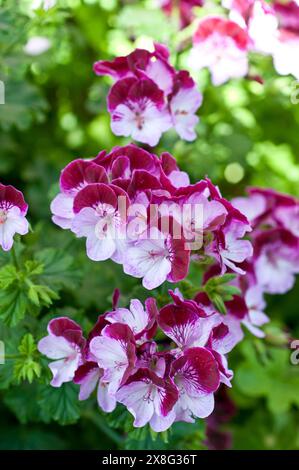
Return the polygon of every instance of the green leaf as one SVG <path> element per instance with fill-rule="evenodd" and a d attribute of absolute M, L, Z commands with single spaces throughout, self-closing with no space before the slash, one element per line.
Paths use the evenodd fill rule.
<path fill-rule="evenodd" d="M 27 310 L 28 304 L 28 300 L 27 296 L 22 289 L 18 289 L 14 286 L 12 286 L 7 289 L 0 290 L 0 317 L 4 323 L 11 327 L 16 326 L 24 317 Z"/>
<path fill-rule="evenodd" d="M 34 354 L 37 350 L 37 348 L 33 337 L 32 334 L 28 333 L 23 337 L 18 349 L 20 353 L 26 356 Z"/>
<path fill-rule="evenodd" d="M 6 405 L 17 417 L 19 421 L 23 424 L 25 424 L 31 421 L 38 421 L 40 418 L 40 408 L 37 402 L 38 392 L 38 384 L 29 385 L 27 382 L 17 387 L 13 387 L 5 393 L 4 401 Z"/>
<path fill-rule="evenodd" d="M 13 374 L 15 379 L 19 382 L 27 380 L 32 383 L 35 377 L 40 377 L 41 373 L 41 365 L 36 361 L 35 357 L 37 352 L 37 348 L 34 339 L 32 335 L 28 333 L 22 339 L 18 349 L 20 353 L 20 358 L 16 359 L 14 366 Z"/>
<path fill-rule="evenodd" d="M 49 422 L 53 420 L 58 422 L 62 425 L 74 424 L 80 417 L 79 409 L 78 390 L 78 386 L 72 383 L 65 383 L 59 388 L 55 388 L 48 385 L 42 386 L 40 397 L 38 401 L 42 411 L 42 415 L 45 422 Z"/>
<path fill-rule="evenodd" d="M 215 293 L 211 294 L 210 293 L 209 297 L 211 301 L 216 308 L 219 312 L 225 315 L 227 312 L 224 302 L 222 298 L 219 294 Z"/>
<path fill-rule="evenodd" d="M 18 279 L 18 274 L 16 269 L 14 265 L 9 264 L 0 269 L 0 288 L 2 289 L 6 289 Z"/>
<path fill-rule="evenodd" d="M 255 343 L 245 341 L 240 347 L 245 357 L 245 359 L 238 368 L 235 378 L 235 383 L 243 394 L 250 397 L 264 397 L 271 412 L 275 414 L 289 411 L 294 404 L 299 405 L 299 380 L 298 367 L 290 364 L 290 351 L 285 348 L 266 347 L 262 342 L 258 341 Z"/>
<path fill-rule="evenodd" d="M 66 253 L 62 250 L 57 250 L 53 248 L 48 248 L 43 250 L 36 255 L 36 259 L 38 262 L 43 264 L 43 272 L 38 279 L 48 286 L 53 289 L 67 288 L 74 289 L 75 286 L 80 279 L 80 275 L 74 264 L 74 260 L 72 256 Z"/>
<path fill-rule="evenodd" d="M 28 297 L 31 302 L 38 307 L 42 305 L 49 306 L 51 305 L 53 300 L 55 300 L 59 298 L 58 294 L 48 287 L 44 285 L 36 285 L 32 283 L 31 282 L 28 292 Z"/>

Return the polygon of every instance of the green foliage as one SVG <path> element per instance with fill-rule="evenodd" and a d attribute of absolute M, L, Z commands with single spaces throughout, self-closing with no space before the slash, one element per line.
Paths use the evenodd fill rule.
<path fill-rule="evenodd" d="M 20 356 L 16 361 L 14 365 L 14 376 L 18 382 L 24 380 L 28 380 L 32 384 L 34 377 L 40 377 L 41 373 L 41 365 L 35 360 L 36 356 L 37 348 L 32 335 L 28 333 L 22 339 L 18 349 Z"/>
<path fill-rule="evenodd" d="M 70 285 L 74 286 L 79 277 L 74 267 L 73 258 L 67 254 L 63 254 L 60 250 L 50 249 L 46 249 L 39 252 L 36 256 L 36 260 L 27 259 L 20 266 L 13 256 L 16 265 L 8 264 L 0 269 L 0 318 L 7 324 L 12 327 L 17 325 L 24 317 L 27 312 L 38 314 L 43 306 L 49 307 L 53 302 L 59 298 L 58 291 L 62 288 Z"/>
<path fill-rule="evenodd" d="M 45 422 L 49 422 L 53 420 L 58 422 L 62 425 L 67 425 L 75 423 L 79 419 L 80 415 L 78 397 L 78 387 L 72 383 L 67 383 L 58 388 L 49 387 L 49 385 L 42 386 L 40 392 L 38 402 L 42 410 L 42 417 Z"/>
<path fill-rule="evenodd" d="M 257 340 L 255 343 L 249 342 L 243 343 L 240 347 L 245 359 L 240 363 L 236 375 L 235 384 L 244 395 L 255 398 L 263 397 L 266 401 L 269 411 L 274 414 L 286 413 L 290 411 L 293 405 L 299 406 L 299 376 L 297 368 L 290 363 L 290 351 L 285 348 L 266 347 L 263 343 Z"/>

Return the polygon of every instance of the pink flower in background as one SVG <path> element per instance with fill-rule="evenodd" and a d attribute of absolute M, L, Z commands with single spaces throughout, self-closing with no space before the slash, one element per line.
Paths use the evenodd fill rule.
<path fill-rule="evenodd" d="M 88 160 L 78 159 L 68 164 L 61 173 L 60 182 L 60 192 L 53 200 L 51 204 L 51 211 L 53 215 L 52 221 L 62 228 L 67 229 L 71 228 L 72 220 L 74 216 L 73 207 L 74 199 L 78 192 L 90 183 L 108 183 L 108 178 L 104 169 L 104 168 Z"/>
<path fill-rule="evenodd" d="M 189 141 L 196 139 L 195 127 L 199 119 L 195 114 L 202 102 L 202 95 L 196 88 L 196 84 L 186 71 L 177 72 L 169 62 L 169 52 L 165 45 L 155 43 L 153 52 L 141 49 L 137 49 L 127 56 L 118 57 L 112 61 L 99 61 L 94 64 L 94 70 L 97 75 L 110 75 L 115 81 L 108 95 L 108 110 L 111 115 L 111 129 L 117 135 L 130 136 L 134 139 L 152 146 L 156 145 L 164 132 L 173 127 L 180 137 Z"/>
<path fill-rule="evenodd" d="M 264 313 L 264 309 L 266 308 L 266 304 L 264 299 L 262 286 L 256 285 L 248 288 L 245 294 L 245 302 L 248 308 L 248 312 L 246 316 L 242 322 L 247 328 L 253 334 L 258 337 L 264 337 L 265 333 L 259 328 L 264 325 L 270 321 L 269 317 Z"/>
<path fill-rule="evenodd" d="M 255 259 L 254 264 L 258 284 L 262 287 L 263 291 L 272 294 L 281 294 L 285 293 L 293 287 L 295 280 L 295 274 L 299 273 L 299 239 L 284 229 L 272 229 L 258 235 L 255 239 Z"/>
<path fill-rule="evenodd" d="M 0 183 L 0 245 L 4 251 L 8 251 L 12 248 L 15 234 L 26 235 L 29 230 L 29 225 L 26 217 L 28 206 L 25 201 L 22 193 L 10 185 L 6 186 Z"/>
<path fill-rule="evenodd" d="M 223 0 L 224 6 L 230 9 L 230 18 L 237 22 L 243 28 L 247 31 L 251 41 L 251 48 L 259 52 L 272 55 L 275 68 L 279 74 L 284 75 L 292 74 L 299 79 L 299 71 L 298 62 L 293 58 L 298 55 L 299 49 L 299 6 L 298 2 L 294 1 L 283 2 L 275 1 L 270 4 L 263 0 L 257 0 L 253 2 L 252 0 Z"/>
<path fill-rule="evenodd" d="M 272 6 L 263 0 L 223 0 L 223 6 L 229 9 L 230 11 L 229 15 L 231 20 L 237 22 L 245 31 L 246 29 L 251 40 L 251 48 L 259 52 L 268 54 L 273 52 L 273 50 L 277 35 L 278 21 Z"/>
<path fill-rule="evenodd" d="M 165 13 L 169 16 L 174 12 L 176 13 L 176 9 L 178 9 L 179 16 L 180 20 L 180 27 L 183 28 L 189 25 L 195 17 L 194 10 L 193 12 L 194 7 L 200 7 L 204 5 L 204 0 L 158 0 L 160 5 Z"/>
<path fill-rule="evenodd" d="M 247 55 L 250 41 L 247 32 L 236 23 L 223 17 L 210 16 L 205 18 L 200 21 L 193 37 L 193 47 L 191 51 L 189 60 L 190 66 L 194 69 L 200 70 L 206 67 L 210 70 L 212 78 L 212 83 L 217 86 L 222 84 L 232 78 L 238 78 L 246 76 L 248 72 L 248 60 Z"/>
<path fill-rule="evenodd" d="M 279 193 L 271 189 L 259 188 L 248 188 L 248 197 L 238 198 L 232 201 L 234 205 L 245 213 L 250 220 L 253 228 L 251 235 L 251 239 L 254 249 L 254 254 L 252 263 L 256 283 L 261 292 L 276 293 L 284 293 L 291 289 L 295 280 L 295 275 L 298 271 L 299 249 L 299 204 L 298 199 L 288 195 Z M 263 317 L 261 315 L 258 322 L 263 321 Z M 257 300 L 258 305 L 263 304 Z M 261 311 L 260 306 L 256 310 Z M 250 288 L 246 295 L 251 292 Z M 252 313 L 254 317 L 257 315 Z"/>
<path fill-rule="evenodd" d="M 299 55 L 299 4 L 295 1 L 281 2 L 275 1 L 272 6 L 267 5 L 265 8 L 269 9 L 268 16 L 271 15 L 275 18 L 272 25 L 273 31 L 271 35 L 269 30 L 268 35 L 262 30 L 265 28 L 265 24 L 260 23 L 260 42 L 263 43 L 263 38 L 268 37 L 267 43 L 271 42 L 272 46 L 265 52 L 270 52 L 273 56 L 273 63 L 278 73 L 282 75 L 292 75 L 299 80 L 299 70 L 298 61 L 293 59 Z"/>
<path fill-rule="evenodd" d="M 32 56 L 37 56 L 44 53 L 45 52 L 51 48 L 51 42 L 47 37 L 41 36 L 33 36 L 28 40 L 24 47 L 24 51 L 27 55 Z"/>
<path fill-rule="evenodd" d="M 140 427 L 144 426 L 148 423 L 155 432 L 162 432 L 169 428 L 173 423 L 176 417 L 173 408 L 178 399 L 178 390 L 171 380 L 164 380 L 148 369 L 141 368 L 132 376 L 128 380 L 119 390 L 116 395 L 117 400 L 121 403 L 125 405 L 134 417 L 134 427 Z"/>
<path fill-rule="evenodd" d="M 56 360 L 48 365 L 53 375 L 51 383 L 52 387 L 60 387 L 63 383 L 72 381 L 78 368 L 83 362 L 83 350 L 85 343 L 85 341 L 82 335 L 82 329 L 78 324 L 66 317 L 62 317 L 51 320 L 48 326 L 48 331 L 49 335 L 41 339 L 38 344 L 38 350 L 47 357 Z"/>
<path fill-rule="evenodd" d="M 111 115 L 111 128 L 115 135 L 122 136 L 130 136 L 134 139 L 152 146 L 154 146 L 158 143 L 163 132 L 167 131 L 171 126 L 171 119 L 165 103 L 163 93 L 153 81 L 147 78 L 141 78 L 129 77 L 117 81 L 112 87 L 108 96 L 108 109 Z"/>
<path fill-rule="evenodd" d="M 77 194 L 74 201 L 74 211 L 75 215 L 72 222 L 71 230 L 79 237 L 87 237 L 86 244 L 87 254 L 89 258 L 95 261 L 101 261 L 111 258 L 117 262 L 122 262 L 123 255 L 126 243 L 124 230 L 125 226 L 126 208 L 128 200 L 127 194 L 119 187 L 112 185 L 98 183 L 94 183 L 88 185 Z M 120 202 L 123 202 L 123 208 L 120 207 Z"/>

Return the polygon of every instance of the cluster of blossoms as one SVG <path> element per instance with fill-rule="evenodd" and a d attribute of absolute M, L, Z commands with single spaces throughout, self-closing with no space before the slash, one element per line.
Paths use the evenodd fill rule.
<path fill-rule="evenodd" d="M 247 276 L 251 278 L 251 283 L 256 283 L 260 288 L 264 292 L 272 294 L 281 294 L 285 293 L 293 287 L 295 279 L 295 274 L 299 273 L 299 200 L 290 196 L 276 192 L 270 189 L 253 188 L 249 188 L 247 198 L 237 198 L 232 201 L 233 205 L 244 213 L 245 213 L 253 229 L 250 235 L 254 249 L 253 257 L 248 261 L 246 266 Z"/>
<path fill-rule="evenodd" d="M 28 207 L 21 192 L 10 185 L 4 185 L 0 183 L 0 246 L 4 251 L 8 251 L 12 248 L 14 236 L 16 234 L 24 235 L 28 233 L 29 229 L 29 225 L 26 216 Z"/>
<path fill-rule="evenodd" d="M 48 364 L 53 374 L 52 386 L 59 387 L 65 382 L 73 381 L 80 386 L 79 400 L 86 400 L 96 388 L 98 404 L 106 412 L 112 412 L 118 402 L 126 406 L 134 418 L 134 427 L 141 427 L 149 423 L 152 429 L 157 432 L 165 431 L 176 421 L 193 422 L 196 417 L 205 418 L 211 414 L 214 408 L 214 394 L 222 382 L 229 386 L 232 374 L 228 367 L 225 355 L 233 348 L 234 342 L 231 338 L 232 334 L 222 320 L 222 316 L 212 309 L 205 308 L 194 300 L 184 300 L 179 292 L 170 292 L 173 302 L 158 310 L 154 298 L 148 298 L 145 302 L 145 308 L 138 299 L 131 300 L 130 309 L 114 307 L 114 311 L 101 315 L 85 341 L 79 325 L 65 317 L 51 320 L 48 326 L 48 336 L 40 340 L 38 347 L 39 351 L 55 361 Z M 158 326 L 166 336 L 158 344 L 153 340 Z"/>
<path fill-rule="evenodd" d="M 60 192 L 52 202 L 53 221 L 61 227 L 69 229 L 78 237 L 86 237 L 87 256 L 94 261 L 102 261 L 110 258 L 123 266 L 124 272 L 138 278 L 142 278 L 144 288 L 154 289 L 165 281 L 176 282 L 183 280 L 188 274 L 190 259 L 201 260 L 210 257 L 216 261 L 221 274 L 228 269 L 240 274 L 244 274 L 241 264 L 252 255 L 252 243 L 242 238 L 252 229 L 246 217 L 228 201 L 222 197 L 218 189 L 207 179 L 191 185 L 188 176 L 179 170 L 174 158 L 169 153 L 163 153 L 160 158 L 132 144 L 124 147 L 117 147 L 107 154 L 103 151 L 92 160 L 79 159 L 72 162 L 62 171 L 60 181 Z"/>
<path fill-rule="evenodd" d="M 136 140 L 154 147 L 164 132 L 173 127 L 181 138 L 190 141 L 194 140 L 196 136 L 194 129 L 198 121 L 198 117 L 195 114 L 202 102 L 202 95 L 197 89 L 194 81 L 186 70 L 176 71 L 169 62 L 169 52 L 165 45 L 155 44 L 153 53 L 142 49 L 137 49 L 127 56 L 119 57 L 112 61 L 99 61 L 94 64 L 94 70 L 97 75 L 109 75 L 116 81 L 111 88 L 107 98 L 107 105 L 111 118 L 111 127 L 114 134 L 118 136 L 130 136 Z"/>
<path fill-rule="evenodd" d="M 193 38 L 193 47 L 190 54 L 190 65 L 194 69 L 201 69 L 208 66 L 212 76 L 212 81 L 214 85 L 222 84 L 231 78 L 238 78 L 248 75 L 249 66 L 248 53 L 252 51 L 272 55 L 275 68 L 280 75 L 292 74 L 299 79 L 299 70 L 298 63 L 294 58 L 299 52 L 299 1 L 293 1 L 283 2 L 275 1 L 270 4 L 263 0 L 223 0 L 223 6 L 229 9 L 229 19 L 222 16 L 207 16 L 199 22 Z"/>

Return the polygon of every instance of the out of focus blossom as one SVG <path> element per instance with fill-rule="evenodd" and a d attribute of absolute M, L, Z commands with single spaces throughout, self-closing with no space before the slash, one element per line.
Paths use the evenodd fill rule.
<path fill-rule="evenodd" d="M 189 61 L 190 67 L 194 69 L 200 70 L 207 67 L 211 71 L 212 83 L 217 86 L 224 83 L 231 78 L 237 78 L 244 77 L 248 72 L 248 59 L 247 55 L 250 42 L 247 31 L 242 28 L 236 23 L 223 17 L 217 16 L 210 16 L 202 19 L 199 23 L 193 37 L 193 47 L 190 54 Z"/>
<path fill-rule="evenodd" d="M 45 52 L 51 47 L 51 42 L 48 38 L 41 36 L 35 36 L 30 38 L 24 47 L 24 52 L 27 54 L 31 56 L 37 56 L 44 53 Z"/>
<path fill-rule="evenodd" d="M 166 15 L 170 16 L 173 14 L 179 14 L 180 26 L 182 28 L 186 27 L 191 23 L 195 16 L 194 11 L 194 7 L 200 7 L 204 5 L 204 0 L 158 0 L 159 6 L 161 6 Z"/>

